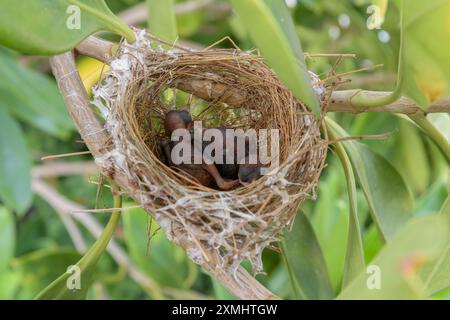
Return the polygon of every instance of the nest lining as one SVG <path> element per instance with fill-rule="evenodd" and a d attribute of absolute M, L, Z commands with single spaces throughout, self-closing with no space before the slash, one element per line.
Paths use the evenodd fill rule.
<path fill-rule="evenodd" d="M 281 230 L 292 223 L 299 205 L 304 199 L 315 196 L 317 181 L 324 164 L 327 145 L 320 135 L 320 122 L 280 82 L 259 56 L 237 50 L 213 50 L 195 51 L 180 48 L 168 50 L 151 40 L 145 31 L 138 31 L 135 44 L 123 43 L 103 82 L 93 90 L 93 104 L 98 107 L 105 121 L 105 127 L 111 136 L 113 146 L 105 156 L 95 160 L 100 165 L 111 164 L 128 177 L 131 186 L 139 193 L 141 205 L 151 212 L 170 240 L 176 243 L 181 242 L 175 235 L 180 233 L 196 245 L 186 252 L 195 263 L 203 264 L 212 255 L 219 257 L 218 267 L 231 272 L 235 271 L 242 261 L 246 259 L 252 263 L 254 273 L 262 272 L 261 254 L 264 248 L 276 241 Z M 264 176 L 250 185 L 227 192 L 213 190 L 197 184 L 187 175 L 168 167 L 162 162 L 159 142 L 164 135 L 160 121 L 166 112 L 175 107 L 162 98 L 168 89 L 175 87 L 193 95 L 202 106 L 195 118 L 203 121 L 203 127 L 221 126 L 229 128 L 280 129 L 280 166 L 270 175 Z M 316 92 L 321 95 L 324 90 L 314 76 Z"/>

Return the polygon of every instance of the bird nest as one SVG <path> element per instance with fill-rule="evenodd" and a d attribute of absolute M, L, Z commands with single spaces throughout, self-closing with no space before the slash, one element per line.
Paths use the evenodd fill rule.
<path fill-rule="evenodd" d="M 128 177 L 133 194 L 138 194 L 140 204 L 151 212 L 170 240 L 179 244 L 180 234 L 194 244 L 187 252 L 193 261 L 202 264 L 212 255 L 219 257 L 217 267 L 231 272 L 237 268 L 243 260 L 250 260 L 255 274 L 263 271 L 261 255 L 264 248 L 279 240 L 280 231 L 292 223 L 300 203 L 307 198 L 315 197 L 317 181 L 323 167 L 327 146 L 326 140 L 321 138 L 320 129 L 321 122 L 283 85 L 259 55 L 237 50 L 212 49 L 197 51 L 174 46 L 168 48 L 141 30 L 137 35 L 137 40 L 134 44 L 122 43 L 115 58 L 111 62 L 105 78 L 93 91 L 93 103 L 100 111 L 104 119 L 105 127 L 112 138 L 110 152 L 97 161 L 100 165 L 113 162 L 115 168 Z M 204 127 L 279 129 L 279 167 L 247 186 L 240 186 L 230 191 L 220 191 L 200 185 L 188 175 L 164 164 L 160 143 L 164 135 L 164 126 L 160 123 L 166 112 L 177 108 L 189 108 L 196 120 L 201 120 Z M 316 77 L 316 89 L 322 90 Z"/>

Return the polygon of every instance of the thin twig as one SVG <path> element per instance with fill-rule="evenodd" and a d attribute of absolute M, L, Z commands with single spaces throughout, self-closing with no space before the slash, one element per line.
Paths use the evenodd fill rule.
<path fill-rule="evenodd" d="M 313 54 L 305 52 L 304 54 L 305 58 L 309 58 L 324 57 L 330 57 L 349 58 L 356 58 L 356 54 L 343 54 L 335 53 L 337 54 L 331 53 L 325 54 L 321 53 L 317 53 Z"/>
<path fill-rule="evenodd" d="M 62 154 L 50 155 L 42 157 L 41 158 L 40 160 L 43 161 L 47 160 L 52 159 L 62 158 L 76 156 L 92 154 L 91 153 L 90 151 L 83 151 L 81 152 L 68 153 Z"/>
<path fill-rule="evenodd" d="M 81 213 L 110 213 L 116 211 L 125 211 L 129 209 L 138 208 L 142 208 L 142 206 L 136 205 L 137 206 L 133 206 L 125 208 L 112 208 L 94 209 L 87 209 L 79 210 L 76 212 Z"/>
<path fill-rule="evenodd" d="M 389 138 L 391 134 L 387 133 L 383 133 L 385 134 L 374 135 L 370 135 L 356 136 L 346 137 L 330 140 L 329 139 L 328 144 L 334 144 L 347 141 L 362 140 L 385 140 Z"/>
<path fill-rule="evenodd" d="M 338 78 L 344 77 L 349 75 L 361 72 L 372 70 L 376 68 L 382 67 L 385 65 L 381 64 L 377 64 L 377 65 L 372 66 L 358 69 L 343 73 L 334 75 L 323 80 L 324 81 L 328 81 L 333 79 Z"/>

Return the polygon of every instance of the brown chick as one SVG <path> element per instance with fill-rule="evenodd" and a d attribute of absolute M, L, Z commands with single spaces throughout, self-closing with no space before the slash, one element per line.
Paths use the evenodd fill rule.
<path fill-rule="evenodd" d="M 220 190 L 229 190 L 240 184 L 238 179 L 230 181 L 223 178 L 219 172 L 215 164 L 208 164 L 204 163 L 200 164 L 193 164 L 194 154 L 196 153 L 202 155 L 203 150 L 197 150 L 194 146 L 193 139 L 188 142 L 184 141 L 178 142 L 174 142 L 170 140 L 164 140 L 161 144 L 168 163 L 169 165 L 177 167 L 187 173 L 201 184 L 210 187 L 214 182 Z M 174 110 L 168 112 L 165 117 L 164 126 L 166 131 L 166 135 L 170 138 L 174 130 L 179 129 L 185 129 L 190 130 L 193 126 L 192 118 L 189 112 L 183 110 L 181 111 Z M 190 164 L 186 164 L 174 165 L 171 158 L 171 152 L 174 146 L 180 143 L 189 143 L 192 150 L 192 160 Z"/>

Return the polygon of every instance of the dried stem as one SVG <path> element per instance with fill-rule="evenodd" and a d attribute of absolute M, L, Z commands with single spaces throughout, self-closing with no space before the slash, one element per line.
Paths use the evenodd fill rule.
<path fill-rule="evenodd" d="M 77 156 L 86 155 L 90 154 L 90 151 L 83 151 L 79 152 L 69 153 L 50 155 L 41 157 L 41 161 L 49 160 L 53 159 L 69 157 Z"/>
<path fill-rule="evenodd" d="M 108 147 L 109 136 L 98 120 L 93 110 L 90 106 L 90 102 L 75 65 L 73 54 L 71 52 L 55 56 L 50 58 L 53 73 L 55 77 L 68 109 L 82 138 L 91 152 L 95 159 L 102 158 L 108 152 L 107 145 Z M 203 263 L 201 266 L 222 284 L 226 288 L 237 297 L 243 299 L 277 299 L 275 295 L 263 286 L 244 269 L 239 267 L 235 275 L 228 274 L 216 267 L 218 264 L 214 258 L 209 261 Z M 134 189 L 127 177 L 118 171 L 114 176 L 114 180 L 121 189 L 127 190 L 130 196 L 138 203 L 140 203 L 139 191 Z M 196 250 L 195 245 L 185 237 L 180 234 L 177 238 L 181 246 L 185 251 L 190 250 Z M 106 176 L 110 176 L 115 171 L 114 167 L 99 167 L 100 171 Z M 82 46 L 80 51 L 86 52 L 86 46 Z"/>

